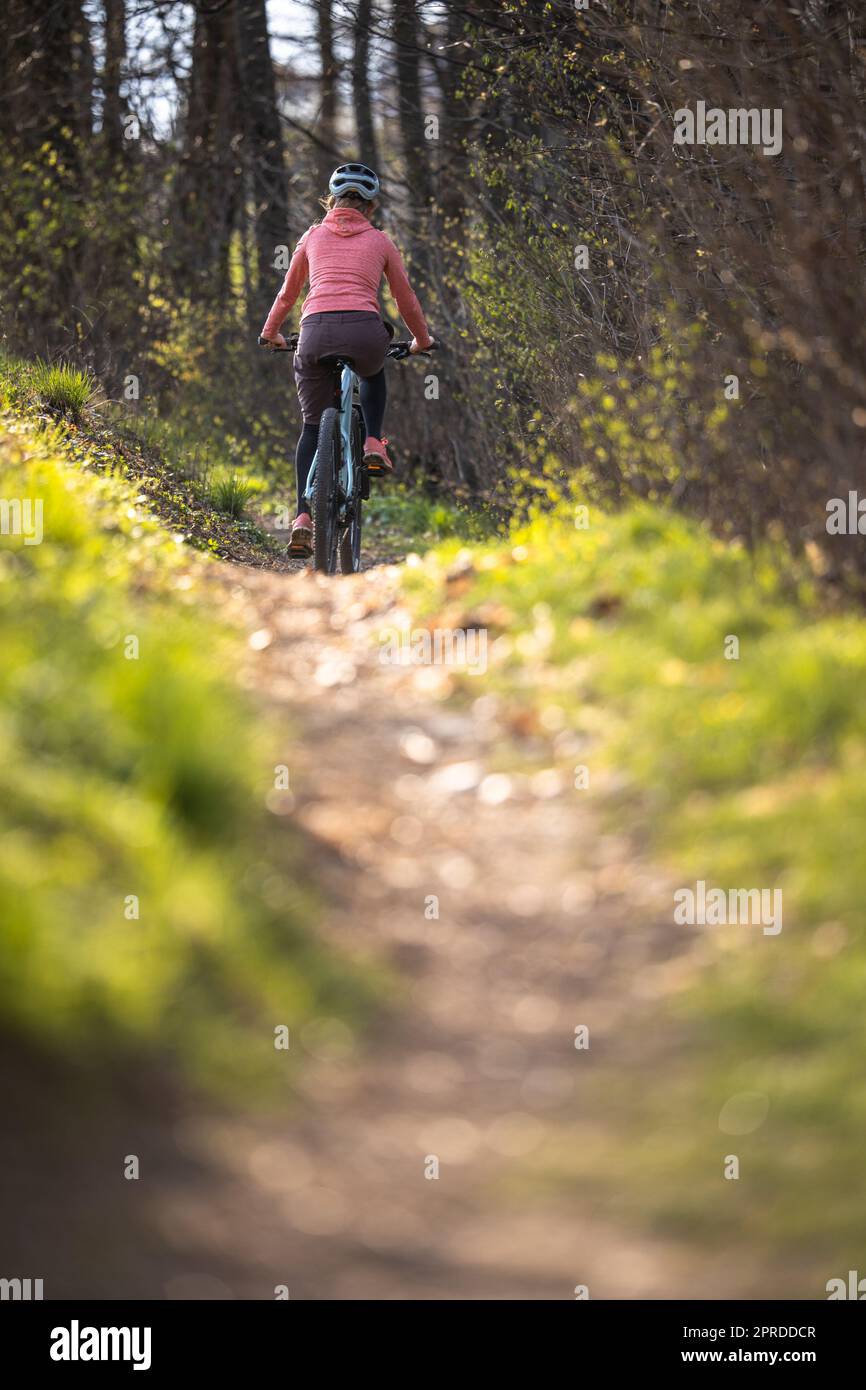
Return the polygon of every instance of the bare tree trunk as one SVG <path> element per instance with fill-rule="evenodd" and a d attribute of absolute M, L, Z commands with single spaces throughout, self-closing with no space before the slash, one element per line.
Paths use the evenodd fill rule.
<path fill-rule="evenodd" d="M 328 151 L 334 148 L 336 141 L 337 89 L 336 81 L 337 67 L 333 44 L 333 17 L 331 0 L 319 0 L 318 9 L 317 35 L 320 63 L 320 90 L 321 94 L 318 127 L 318 134 L 326 149 L 318 149 L 319 180 L 324 194 L 333 166 L 333 157 Z"/>
<path fill-rule="evenodd" d="M 282 131 L 277 106 L 276 84 L 271 56 L 265 0 L 237 0 L 237 28 L 246 160 L 249 168 L 253 208 L 252 232 L 255 248 L 253 271 L 254 303 L 249 308 L 264 315 L 273 297 L 277 273 L 274 269 L 275 250 L 288 242 L 288 196 Z"/>
<path fill-rule="evenodd" d="M 0 132 L 13 147 L 38 148 L 47 137 L 72 158 L 75 141 L 86 141 L 92 133 L 93 60 L 89 25 L 80 0 L 6 0 L 4 44 L 0 53 Z"/>
<path fill-rule="evenodd" d="M 123 68 L 126 58 L 126 23 L 125 0 L 104 0 L 104 60 L 102 77 L 103 99 L 103 137 L 105 148 L 112 159 L 122 158 L 125 152 L 124 129 L 123 122 L 126 111 L 126 104 L 120 92 Z"/>
<path fill-rule="evenodd" d="M 394 36 L 396 51 L 399 120 L 406 179 L 414 226 L 411 241 L 411 256 L 422 285 L 430 282 L 430 258 L 428 253 L 430 212 L 433 201 L 433 187 L 428 152 L 421 88 L 419 29 L 416 0 L 393 0 Z"/>
<path fill-rule="evenodd" d="M 448 244 L 460 248 L 466 213 L 467 184 L 469 179 L 468 162 L 468 147 L 472 129 L 473 100 L 466 88 L 466 67 L 474 28 L 479 24 L 468 8 L 449 9 L 446 33 L 448 62 L 440 64 L 437 69 L 442 98 L 442 111 L 440 129 L 439 162 L 437 168 L 437 207 L 441 221 L 441 231 Z"/>
<path fill-rule="evenodd" d="M 360 160 L 377 170 L 379 160 L 374 121 L 368 67 L 370 32 L 373 5 L 372 0 L 359 0 L 354 25 L 354 45 L 352 67 L 352 85 L 358 154 Z"/>
<path fill-rule="evenodd" d="M 235 138 L 241 133 L 241 97 L 237 52 L 235 2 L 231 0 L 228 5 L 197 9 L 186 115 L 183 131 L 184 149 L 177 182 L 179 231 L 174 243 L 179 250 L 175 265 L 185 291 L 202 301 L 221 301 L 228 295 L 228 265 L 231 234 L 242 193 L 242 172 Z"/>
<path fill-rule="evenodd" d="M 0 147 L 4 204 L 8 201 L 10 223 L 25 240 L 33 270 L 31 285 L 39 285 L 38 301 L 19 319 L 24 341 L 50 347 L 68 344 L 85 297 L 82 240 L 90 187 L 86 160 L 92 131 L 93 91 L 93 58 L 89 25 L 80 0 L 6 0 L 3 49 L 0 53 Z M 32 180 L 35 169 L 43 170 L 50 181 L 50 197 L 45 203 L 34 195 Z"/>
<path fill-rule="evenodd" d="M 109 215 L 99 220 L 99 235 L 87 239 L 82 264 L 85 283 L 94 295 L 92 359 L 96 369 L 116 381 L 120 346 L 128 341 L 130 306 L 136 302 L 135 280 L 136 258 L 129 251 L 136 243 L 138 205 L 133 191 L 140 167 L 135 155 L 139 147 L 137 142 L 125 138 L 124 120 L 128 107 L 121 90 L 127 56 L 126 29 L 126 0 L 103 0 L 103 56 L 99 80 L 103 96 L 101 136 L 95 150 L 91 177 L 95 180 L 94 196 L 110 209 Z M 126 193 L 114 196 L 114 189 L 124 189 Z"/>

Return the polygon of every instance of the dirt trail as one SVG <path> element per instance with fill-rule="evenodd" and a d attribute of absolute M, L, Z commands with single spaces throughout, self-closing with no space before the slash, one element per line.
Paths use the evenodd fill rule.
<path fill-rule="evenodd" d="M 273 1298 L 275 1285 L 286 1284 L 293 1299 L 569 1299 L 582 1283 L 594 1298 L 760 1296 L 760 1271 L 724 1257 L 639 1237 L 602 1221 L 587 1194 L 546 1186 L 537 1161 L 552 1136 L 577 1145 L 605 1128 L 596 1101 L 587 1100 L 587 1078 L 598 1063 L 646 1066 L 648 1085 L 664 1086 L 664 1071 L 645 1064 L 645 1036 L 634 1021 L 666 972 L 678 970 L 682 945 L 672 934 L 667 886 L 626 840 L 602 832 L 586 795 L 572 789 L 571 760 L 556 768 L 546 740 L 518 739 L 490 696 L 450 702 L 448 668 L 382 665 L 377 635 L 398 623 L 399 567 L 379 567 L 347 579 L 224 565 L 215 571 L 213 601 L 239 612 L 251 637 L 243 680 L 266 704 L 285 710 L 286 748 L 276 754 L 291 768 L 292 819 L 308 839 L 308 860 L 326 902 L 322 931 L 340 945 L 389 965 L 396 979 L 395 1007 L 358 1040 L 327 1020 L 292 1043 L 305 1053 L 297 1101 L 282 1119 L 241 1117 L 185 1108 L 159 1122 L 133 1097 L 107 1105 L 94 1095 L 92 1116 L 62 1097 L 53 1077 L 14 1076 L 19 1133 L 43 1132 L 35 1152 L 24 1158 L 12 1134 L 0 1142 L 0 1161 L 29 1224 L 14 1231 L 10 1259 L 25 1272 L 49 1274 L 46 1297 Z M 140 1153 L 147 1182 L 106 1182 L 121 1153 Z M 575 1050 L 574 1030 L 589 1026 L 590 1050 Z M 435 1155 L 440 1176 L 424 1177 Z"/>
<path fill-rule="evenodd" d="M 390 566 L 342 580 L 235 568 L 222 575 L 253 637 L 246 682 L 287 710 L 304 733 L 284 750 L 296 799 L 293 817 L 310 838 L 312 866 L 328 903 L 325 933 L 389 964 L 398 975 L 400 1008 L 350 1051 L 337 1027 L 306 1038 L 301 1103 L 285 1127 L 195 1122 L 185 1136 L 192 1151 L 221 1154 L 222 1180 L 215 1191 L 182 1189 L 174 1207 L 192 1244 L 231 1241 L 237 1265 L 230 1284 L 234 1296 L 265 1297 L 275 1282 L 287 1282 L 294 1298 L 571 1298 L 576 1284 L 588 1284 L 593 1297 L 717 1296 L 744 1286 L 726 1262 L 632 1239 L 598 1224 L 580 1194 L 545 1196 L 525 1169 L 553 1132 L 571 1128 L 580 1143 L 582 1071 L 613 1046 L 637 1059 L 643 1043 L 627 1022 L 676 948 L 668 915 L 652 914 L 665 885 L 625 841 L 602 834 L 568 772 L 537 756 L 527 774 L 490 697 L 449 706 L 447 668 L 383 665 L 377 637 L 398 622 L 399 569 Z M 574 1029 L 584 1023 L 592 1030 L 590 1051 L 575 1050 Z M 424 1177 L 430 1155 L 439 1159 L 439 1179 Z"/>

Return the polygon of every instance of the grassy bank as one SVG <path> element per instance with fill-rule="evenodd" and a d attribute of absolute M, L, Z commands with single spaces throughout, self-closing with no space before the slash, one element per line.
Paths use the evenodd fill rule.
<path fill-rule="evenodd" d="M 866 754 L 866 623 L 860 613 L 831 610 L 807 565 L 770 546 L 755 554 L 720 542 L 701 526 L 645 505 L 614 517 L 569 509 L 534 519 L 503 542 L 467 548 L 447 542 L 406 575 L 416 613 L 443 626 L 479 625 L 489 629 L 490 667 L 484 692 L 527 712 L 522 726 L 553 732 L 573 764 L 585 765 L 590 786 L 569 793 L 592 798 L 613 827 L 627 826 L 670 869 L 673 885 L 782 889 L 785 923 L 779 936 L 764 936 L 759 927 L 673 926 L 687 948 L 680 964 L 652 983 L 660 1002 L 645 1032 L 645 1065 L 603 1076 L 604 1113 L 616 1117 L 612 1134 L 583 1138 L 544 1158 L 538 1180 L 573 1183 L 607 1205 L 681 1234 L 801 1248 L 818 1270 L 861 1257 L 866 1224 L 861 1178 L 866 1046 L 862 1004 L 866 957 L 863 917 L 866 859 L 861 852 Z M 722 1158 L 732 1152 L 741 1158 L 741 1180 L 723 1181 Z M 480 694 L 478 677 L 466 677 L 466 696 Z"/>
<path fill-rule="evenodd" d="M 287 438 L 278 454 L 268 453 L 252 422 L 253 439 L 245 441 L 219 431 L 217 419 L 208 422 L 208 428 L 185 416 L 159 416 L 147 403 L 106 401 L 98 381 L 73 368 L 0 355 L 0 404 L 38 427 L 46 422 L 57 427 L 65 456 L 92 471 L 118 474 L 134 483 L 143 503 L 190 546 L 221 559 L 268 568 L 284 566 L 289 527 L 295 512 L 294 442 Z M 423 550 L 443 538 L 457 536 L 476 541 L 491 533 L 496 523 L 492 512 L 454 496 L 452 489 L 433 493 L 392 478 L 376 481 L 364 510 L 366 563 L 402 560 L 409 550 Z"/>
<path fill-rule="evenodd" d="M 205 563 L 146 515 L 137 486 L 87 467 L 87 446 L 64 433 L 40 430 L 6 412 L 0 434 L 0 494 L 5 522 L 0 539 L 0 916 L 4 941 L 0 974 L 0 1017 L 5 1032 L 78 1063 L 99 1065 L 128 1056 L 151 1056 L 195 1081 L 246 1088 L 283 1080 L 297 1053 L 274 1051 L 274 1029 L 333 1012 L 353 1014 L 367 998 L 367 986 L 352 969 L 315 946 L 310 928 L 315 906 L 299 870 L 296 840 L 280 814 L 286 803 L 275 788 L 276 737 L 225 674 L 237 668 L 242 638 L 211 615 L 199 592 Z M 23 500 L 41 509 L 41 544 L 17 522 Z"/>
<path fill-rule="evenodd" d="M 149 414 L 146 409 L 105 400 L 99 383 L 87 374 L 62 364 L 49 364 L 0 355 L 0 400 L 6 409 L 37 426 L 47 422 L 56 428 L 65 457 L 91 471 L 117 474 L 134 483 L 143 503 L 190 546 L 220 558 L 272 568 L 282 559 L 284 547 L 260 522 L 261 501 L 269 486 L 261 474 L 247 467 L 231 439 L 218 448 L 212 439 L 202 442 L 184 425 Z"/>

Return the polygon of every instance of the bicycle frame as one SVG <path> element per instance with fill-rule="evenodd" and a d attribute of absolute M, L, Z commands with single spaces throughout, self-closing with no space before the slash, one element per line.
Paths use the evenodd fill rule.
<path fill-rule="evenodd" d="M 353 496 L 355 462 L 352 456 L 352 409 L 358 387 L 358 378 L 355 373 L 348 365 L 343 365 L 339 386 L 340 404 L 340 426 L 342 442 L 342 461 L 338 480 L 344 500 Z M 310 499 L 318 461 L 318 449 L 309 470 L 305 496 Z"/>

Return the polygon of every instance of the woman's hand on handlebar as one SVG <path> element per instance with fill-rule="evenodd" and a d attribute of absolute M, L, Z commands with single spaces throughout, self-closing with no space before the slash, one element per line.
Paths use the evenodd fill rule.
<path fill-rule="evenodd" d="M 267 348 L 270 352 L 294 352 L 297 348 L 298 338 L 298 334 L 292 334 L 288 342 L 282 334 L 277 334 L 272 338 L 266 338 L 261 335 L 257 339 L 259 346 Z"/>
<path fill-rule="evenodd" d="M 398 360 L 404 360 L 410 355 L 419 355 L 430 356 L 433 351 L 440 347 L 439 340 L 432 339 L 428 347 L 422 348 L 414 338 L 410 341 L 396 341 L 387 349 L 386 356 L 391 359 Z"/>

